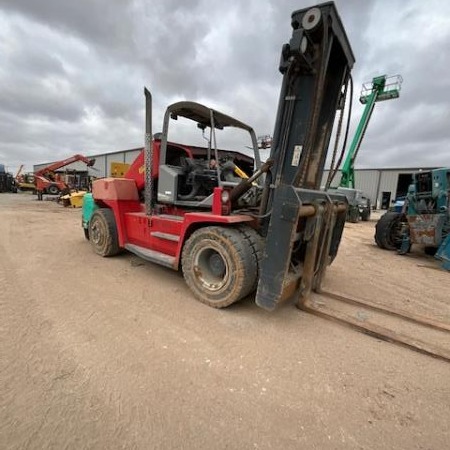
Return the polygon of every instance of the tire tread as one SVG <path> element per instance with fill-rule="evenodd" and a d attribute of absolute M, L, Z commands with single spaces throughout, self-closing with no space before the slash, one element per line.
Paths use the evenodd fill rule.
<path fill-rule="evenodd" d="M 92 237 L 91 226 L 92 222 L 97 219 L 103 221 L 106 231 L 106 235 L 104 245 L 98 247 L 92 239 L 90 241 L 96 253 L 104 257 L 107 257 L 117 255 L 120 251 L 117 232 L 116 224 L 113 211 L 108 208 L 98 208 L 94 213 L 90 221 L 88 235 Z"/>
<path fill-rule="evenodd" d="M 382 215 L 376 224 L 375 229 L 375 241 L 378 246 L 383 249 L 392 250 L 396 250 L 397 246 L 392 242 L 391 235 L 391 230 L 394 222 L 401 218 L 402 214 L 395 212 L 389 211 Z"/>
<path fill-rule="evenodd" d="M 232 227 L 214 226 L 207 226 L 197 230 L 189 237 L 184 246 L 182 254 L 182 265 L 184 278 L 188 286 L 198 300 L 212 307 L 219 308 L 224 308 L 240 300 L 250 293 L 254 287 L 257 276 L 257 266 L 256 253 L 250 242 L 250 239 L 243 234 L 240 229 Z M 229 249 L 229 255 L 232 259 L 236 270 L 233 274 L 235 278 L 234 283 L 225 290 L 217 295 L 208 292 L 204 290 L 197 284 L 193 275 L 193 251 L 200 241 L 208 238 L 219 241 Z"/>

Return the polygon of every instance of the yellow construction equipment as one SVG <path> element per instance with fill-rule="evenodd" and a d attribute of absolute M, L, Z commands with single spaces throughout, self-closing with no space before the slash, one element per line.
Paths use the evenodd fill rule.
<path fill-rule="evenodd" d="M 122 178 L 128 170 L 130 166 L 130 164 L 117 162 L 111 162 L 110 167 L 110 176 L 114 178 Z"/>

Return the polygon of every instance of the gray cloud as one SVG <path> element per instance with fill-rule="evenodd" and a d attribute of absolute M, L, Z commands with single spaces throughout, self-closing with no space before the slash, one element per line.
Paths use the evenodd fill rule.
<path fill-rule="evenodd" d="M 228 2 L 205 0 L 178 1 L 102 0 L 63 2 L 56 0 L 0 0 L 0 161 L 12 168 L 65 157 L 78 152 L 87 154 L 140 146 L 143 142 L 143 85 L 150 86 L 154 96 L 154 130 L 159 130 L 165 107 L 171 102 L 186 99 L 204 102 L 253 125 L 258 134 L 272 134 L 281 79 L 277 69 L 281 45 L 290 38 L 290 13 L 318 2 L 293 0 L 239 0 Z M 355 96 L 352 132 L 355 128 L 364 108 L 356 102 L 361 84 L 376 75 L 401 73 L 405 80 L 400 99 L 377 105 L 359 156 L 358 165 L 363 167 L 388 166 L 449 165 L 450 130 L 446 123 L 450 114 L 450 82 L 445 75 L 448 66 L 450 37 L 450 4 L 436 1 L 420 2 L 340 0 L 337 5 L 357 60 L 354 68 Z"/>

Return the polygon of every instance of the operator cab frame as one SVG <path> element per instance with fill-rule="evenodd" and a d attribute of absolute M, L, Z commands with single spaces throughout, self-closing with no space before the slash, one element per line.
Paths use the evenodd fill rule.
<path fill-rule="evenodd" d="M 237 183 L 226 179 L 219 163 L 220 159 L 219 150 L 217 146 L 216 130 L 231 127 L 247 131 L 250 135 L 256 168 L 261 168 L 261 160 L 256 135 L 252 127 L 230 116 L 196 102 L 182 101 L 173 104 L 168 107 L 165 113 L 161 137 L 159 175 L 157 191 L 157 202 L 162 203 L 168 203 L 188 207 L 200 207 L 211 208 L 214 187 L 234 187 Z M 202 130 L 203 135 L 208 128 L 209 134 L 207 154 L 205 159 L 180 158 L 176 165 L 169 158 L 171 147 L 168 137 L 170 120 L 177 120 L 179 116 L 197 123 L 197 127 Z"/>

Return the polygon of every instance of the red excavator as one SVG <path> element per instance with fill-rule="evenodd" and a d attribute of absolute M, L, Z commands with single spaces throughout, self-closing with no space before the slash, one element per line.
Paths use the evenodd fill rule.
<path fill-rule="evenodd" d="M 38 200 L 42 200 L 44 194 L 55 195 L 59 195 L 64 191 L 69 189 L 70 187 L 64 179 L 58 174 L 55 171 L 77 161 L 83 161 L 89 168 L 95 164 L 95 159 L 90 159 L 80 154 L 76 154 L 68 158 L 51 164 L 35 172 L 34 175 L 36 189 Z"/>

